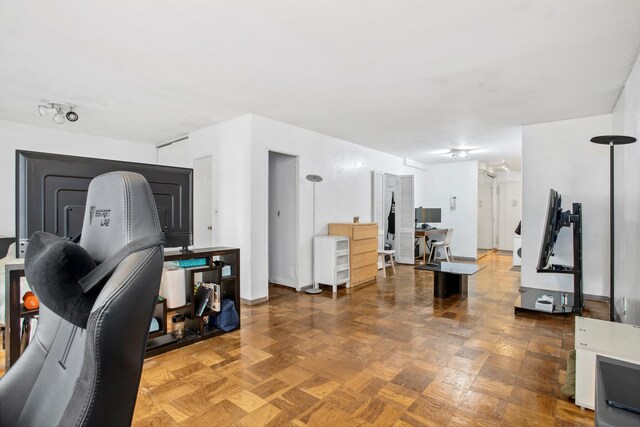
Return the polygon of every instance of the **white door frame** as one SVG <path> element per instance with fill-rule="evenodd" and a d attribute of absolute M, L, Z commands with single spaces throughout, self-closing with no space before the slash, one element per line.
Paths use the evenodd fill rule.
<path fill-rule="evenodd" d="M 299 222 L 299 217 L 300 203 L 299 199 L 300 187 L 299 165 L 300 161 L 298 154 L 291 153 L 276 149 L 267 148 L 266 162 L 267 178 L 265 182 L 266 186 L 267 201 L 266 206 L 266 227 L 267 233 L 266 246 L 266 250 L 267 282 L 269 279 L 269 243 L 270 239 L 269 232 L 269 223 L 270 225 L 269 211 L 269 153 L 273 152 L 273 153 L 291 156 L 295 158 L 296 177 L 295 184 L 295 202 L 296 206 L 295 211 L 295 245 L 296 243 L 295 276 L 296 290 L 300 291 L 301 287 L 300 280 L 300 263 Z"/>
<path fill-rule="evenodd" d="M 193 159 L 192 158 L 191 165 L 192 169 L 194 169 L 195 164 L 198 160 L 202 160 L 207 158 L 211 158 L 211 171 L 210 169 L 211 177 L 211 181 L 212 185 L 210 189 L 211 210 L 210 215 L 209 221 L 211 229 L 209 230 L 211 246 L 215 245 L 214 244 L 214 232 L 213 228 L 214 218 L 214 197 L 213 190 L 214 192 L 213 179 L 213 154 L 206 154 Z M 195 218 L 193 226 L 195 230 Z M 194 247 L 195 245 L 195 238 L 194 240 Z M 194 210 L 195 213 L 195 207 Z"/>

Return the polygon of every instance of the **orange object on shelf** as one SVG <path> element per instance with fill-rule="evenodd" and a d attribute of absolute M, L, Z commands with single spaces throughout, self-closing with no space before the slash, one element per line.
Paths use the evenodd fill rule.
<path fill-rule="evenodd" d="M 25 293 L 23 297 L 23 301 L 24 307 L 28 310 L 34 310 L 39 308 L 39 301 L 38 299 L 33 292 L 30 291 Z"/>

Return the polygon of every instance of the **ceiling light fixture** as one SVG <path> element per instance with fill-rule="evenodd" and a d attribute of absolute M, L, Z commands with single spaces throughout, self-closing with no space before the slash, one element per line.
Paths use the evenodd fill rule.
<path fill-rule="evenodd" d="M 46 105 L 38 105 L 38 111 L 41 116 L 47 116 L 53 114 L 53 121 L 58 124 L 63 124 L 67 120 L 71 122 L 77 121 L 79 117 L 77 113 L 73 111 L 74 106 L 66 104 L 54 103 L 49 103 Z"/>
<path fill-rule="evenodd" d="M 451 158 L 456 159 L 462 159 L 466 158 L 469 154 L 468 150 L 457 149 L 453 149 L 448 153 Z"/>

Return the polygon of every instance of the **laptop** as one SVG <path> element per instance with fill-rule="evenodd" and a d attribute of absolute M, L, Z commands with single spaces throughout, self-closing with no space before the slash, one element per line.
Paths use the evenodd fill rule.
<path fill-rule="evenodd" d="M 599 361 L 601 376 L 603 383 L 605 401 L 612 406 L 630 411 L 640 414 L 640 370 L 614 364 L 603 361 Z"/>

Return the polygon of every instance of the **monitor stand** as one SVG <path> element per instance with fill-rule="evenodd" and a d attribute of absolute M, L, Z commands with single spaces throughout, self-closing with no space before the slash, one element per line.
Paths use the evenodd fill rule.
<path fill-rule="evenodd" d="M 194 252 L 187 247 L 189 246 L 182 246 L 182 248 L 180 250 L 181 253 L 191 253 Z"/>
<path fill-rule="evenodd" d="M 575 299 L 573 293 L 560 291 L 532 288 L 521 287 L 519 291 L 520 293 L 515 302 L 514 307 L 515 313 L 526 312 L 539 312 L 551 314 L 571 314 L 574 309 Z M 536 302 L 544 295 L 549 295 L 553 297 L 554 302 L 553 311 L 542 310 L 536 307 Z"/>

